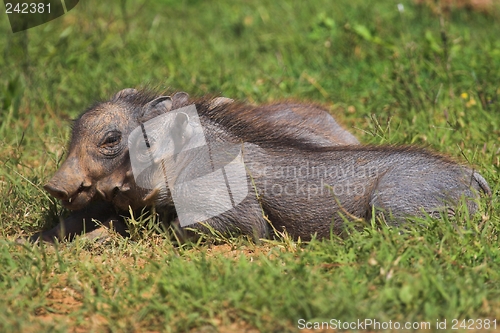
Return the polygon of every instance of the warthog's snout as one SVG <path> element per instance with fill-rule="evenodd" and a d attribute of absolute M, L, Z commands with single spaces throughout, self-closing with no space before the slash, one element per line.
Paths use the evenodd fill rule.
<path fill-rule="evenodd" d="M 90 181 L 86 181 L 78 182 L 70 184 L 70 183 L 55 179 L 53 177 L 43 188 L 54 197 L 60 200 L 64 207 L 73 210 L 77 210 L 82 208 L 91 201 L 92 198 L 95 194 L 95 188 Z"/>
<path fill-rule="evenodd" d="M 57 185 L 53 184 L 49 182 L 50 183 L 45 184 L 43 187 L 45 190 L 46 191 L 54 197 L 59 200 L 67 200 L 69 199 L 69 195 L 67 191 L 63 189 L 57 187 Z"/>

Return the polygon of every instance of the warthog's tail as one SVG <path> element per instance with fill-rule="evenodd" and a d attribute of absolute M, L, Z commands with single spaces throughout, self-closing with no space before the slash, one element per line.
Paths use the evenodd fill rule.
<path fill-rule="evenodd" d="M 481 189 L 486 195 L 491 196 L 492 194 L 492 192 L 487 182 L 484 178 L 483 176 L 476 172 L 472 172 L 474 173 L 472 175 L 474 179 L 478 184 Z"/>

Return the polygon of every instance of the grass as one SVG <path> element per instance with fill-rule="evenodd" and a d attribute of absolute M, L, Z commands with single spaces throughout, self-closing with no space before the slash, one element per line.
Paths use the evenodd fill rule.
<path fill-rule="evenodd" d="M 9 332 L 218 332 L 298 332 L 300 318 L 309 322 L 365 320 L 408 322 L 430 322 L 434 331 L 437 322 L 446 319 L 450 331 L 453 319 L 496 319 L 500 331 L 499 167 L 500 107 L 500 30 L 498 9 L 486 14 L 461 9 L 439 16 L 427 7 L 403 0 L 404 12 L 399 12 L 394 1 L 370 2 L 355 0 L 297 2 L 287 1 L 145 1 L 137 3 L 124 0 L 116 3 L 81 3 L 65 16 L 30 30 L 12 35 L 6 15 L 0 15 L 0 161 L 0 304 L 0 331 Z M 242 238 L 216 239 L 177 247 L 138 217 L 131 221 L 135 231 L 132 239 L 111 238 L 102 244 L 82 238 L 55 246 L 16 245 L 14 239 L 54 224 L 65 211 L 40 188 L 63 160 L 70 131 L 70 121 L 96 100 L 106 98 L 124 87 L 157 85 L 186 91 L 193 95 L 213 93 L 257 103 L 289 98 L 318 101 L 365 144 L 413 144 L 428 147 L 477 168 L 490 184 L 494 193 L 491 201 L 483 199 L 481 212 L 472 218 L 417 219 L 405 232 L 370 223 L 359 230 L 348 225 L 344 236 L 305 244 L 285 238 L 256 244 Z"/>

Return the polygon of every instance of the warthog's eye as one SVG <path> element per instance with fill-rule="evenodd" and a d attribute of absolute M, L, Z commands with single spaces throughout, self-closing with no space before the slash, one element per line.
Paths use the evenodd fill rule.
<path fill-rule="evenodd" d="M 112 148 L 119 144 L 121 141 L 122 136 L 120 132 L 116 131 L 111 131 L 107 133 L 106 134 L 103 140 L 101 141 L 100 146 L 102 148 Z"/>

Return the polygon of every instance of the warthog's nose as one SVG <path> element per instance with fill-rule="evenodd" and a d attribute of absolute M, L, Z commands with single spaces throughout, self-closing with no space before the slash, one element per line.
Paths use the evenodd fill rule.
<path fill-rule="evenodd" d="M 49 193 L 54 197 L 60 200 L 66 200 L 70 197 L 69 196 L 68 192 L 62 189 L 60 189 L 50 183 L 48 183 L 42 187 Z"/>

